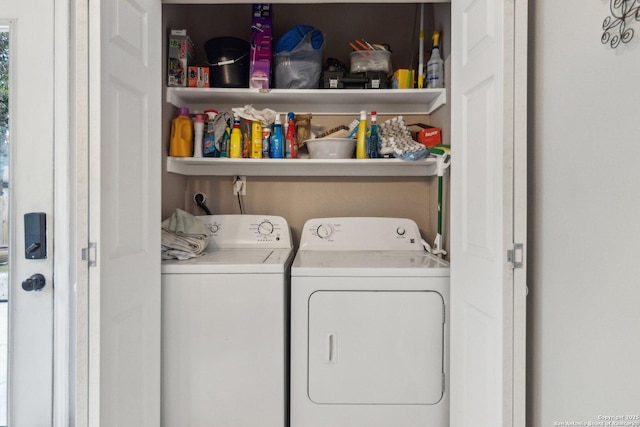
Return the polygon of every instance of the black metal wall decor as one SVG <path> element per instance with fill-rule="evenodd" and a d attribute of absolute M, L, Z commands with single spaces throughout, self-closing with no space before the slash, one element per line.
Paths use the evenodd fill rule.
<path fill-rule="evenodd" d="M 627 26 L 634 21 L 640 22 L 640 0 L 610 0 L 610 12 L 612 16 L 607 16 L 603 23 L 603 33 L 601 41 L 604 44 L 610 43 L 611 48 L 617 48 L 621 43 L 628 43 L 634 37 L 634 29 Z"/>

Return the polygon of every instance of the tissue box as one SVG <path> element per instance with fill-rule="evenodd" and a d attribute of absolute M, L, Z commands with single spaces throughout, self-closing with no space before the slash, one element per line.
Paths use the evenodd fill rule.
<path fill-rule="evenodd" d="M 186 87 L 188 83 L 187 70 L 188 72 L 188 66 L 193 64 L 194 52 L 194 46 L 185 29 L 181 30 L 170 30 L 168 49 L 168 76 L 167 85 L 171 86 Z"/>
<path fill-rule="evenodd" d="M 272 33 L 271 4 L 253 4 L 252 11 L 252 33 L 250 51 L 250 63 L 249 86 L 252 88 L 261 88 L 265 89 L 270 87 L 270 77 L 272 50 Z"/>
<path fill-rule="evenodd" d="M 429 148 L 433 147 L 436 145 L 441 144 L 441 129 L 439 128 L 426 125 L 419 123 L 414 125 L 410 125 L 409 129 L 412 134 L 413 139 Z"/>

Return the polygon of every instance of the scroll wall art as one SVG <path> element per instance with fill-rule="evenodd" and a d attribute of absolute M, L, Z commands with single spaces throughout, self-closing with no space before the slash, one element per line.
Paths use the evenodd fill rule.
<path fill-rule="evenodd" d="M 635 23 L 640 21 L 640 0 L 609 0 L 610 4 L 610 16 L 607 16 L 603 22 L 603 34 L 601 40 L 602 44 L 609 44 L 614 49 L 621 45 L 619 43 L 628 43 L 633 39 L 635 31 L 631 26 Z"/>

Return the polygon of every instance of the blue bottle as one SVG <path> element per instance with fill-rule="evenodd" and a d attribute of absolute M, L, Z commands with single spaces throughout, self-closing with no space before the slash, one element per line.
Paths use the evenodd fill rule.
<path fill-rule="evenodd" d="M 371 118 L 370 137 L 369 137 L 367 154 L 369 158 L 378 158 L 379 142 L 379 138 L 377 122 L 377 114 L 374 110 L 371 113 Z"/>
<path fill-rule="evenodd" d="M 284 146 L 283 141 L 282 126 L 280 120 L 280 114 L 276 114 L 276 117 L 273 130 L 271 137 L 270 151 L 269 154 L 270 158 L 284 158 Z"/>

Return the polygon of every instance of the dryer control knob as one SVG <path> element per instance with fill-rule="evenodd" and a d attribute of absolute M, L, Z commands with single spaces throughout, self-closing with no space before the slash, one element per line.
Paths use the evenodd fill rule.
<path fill-rule="evenodd" d="M 326 239 L 331 236 L 333 232 L 333 228 L 328 224 L 322 224 L 317 228 L 316 232 L 319 238 Z"/>
<path fill-rule="evenodd" d="M 258 230 L 261 235 L 268 235 L 274 232 L 274 226 L 270 221 L 264 220 L 266 221 L 261 222 L 258 227 Z"/>
<path fill-rule="evenodd" d="M 405 234 L 406 232 L 406 230 L 402 227 L 398 227 L 396 230 L 397 234 L 401 236 Z"/>

